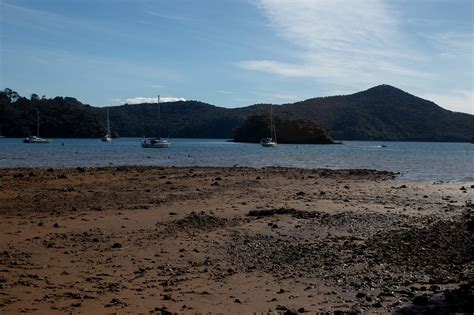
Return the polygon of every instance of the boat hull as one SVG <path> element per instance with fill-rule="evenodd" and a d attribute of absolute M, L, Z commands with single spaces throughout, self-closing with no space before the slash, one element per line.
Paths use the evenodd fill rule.
<path fill-rule="evenodd" d="M 23 139 L 23 143 L 41 144 L 47 144 L 51 143 L 51 141 L 50 139 L 46 139 L 40 138 L 34 137 L 36 138 L 27 138 Z"/>
<path fill-rule="evenodd" d="M 169 148 L 171 144 L 172 143 L 161 143 L 155 144 L 143 143 L 141 144 L 143 148 Z"/>
<path fill-rule="evenodd" d="M 106 142 L 111 142 L 112 140 L 112 138 L 110 137 L 105 137 L 101 138 L 101 141 Z"/>
<path fill-rule="evenodd" d="M 275 147 L 277 146 L 277 142 L 275 140 L 274 142 L 272 138 L 265 138 L 261 140 L 260 143 L 263 147 Z"/>
<path fill-rule="evenodd" d="M 172 143 L 167 140 L 155 139 L 151 139 L 147 140 L 143 140 L 141 143 L 142 148 L 169 148 L 171 144 Z"/>

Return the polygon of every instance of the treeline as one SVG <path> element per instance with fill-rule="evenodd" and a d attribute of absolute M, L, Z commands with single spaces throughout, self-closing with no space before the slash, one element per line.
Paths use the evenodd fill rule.
<path fill-rule="evenodd" d="M 319 126 L 308 120 L 291 118 L 274 117 L 274 124 L 278 143 L 297 144 L 333 144 L 329 131 Z M 234 141 L 241 142 L 258 143 L 263 138 L 271 137 L 270 134 L 270 121 L 268 115 L 254 115 L 256 116 L 251 116 L 234 132 Z"/>
<path fill-rule="evenodd" d="M 106 132 L 105 121 L 101 117 L 101 112 L 95 108 L 83 104 L 74 98 L 68 97 L 57 97 L 50 99 L 33 94 L 28 98 L 19 95 L 18 93 L 7 88 L 0 93 L 0 123 L 3 135 L 9 137 L 21 137 L 31 135 L 36 135 L 37 127 L 37 111 L 39 111 L 40 135 L 44 137 L 62 137 L 69 138 L 92 137 L 100 137 Z"/>
<path fill-rule="evenodd" d="M 420 98 L 388 85 L 382 85 L 351 95 L 326 97 L 310 99 L 292 104 L 277 105 L 273 107 L 275 117 L 308 120 L 330 131 L 335 140 L 387 140 L 410 141 L 461 141 L 470 142 L 474 134 L 474 115 L 453 112 L 442 108 L 434 103 Z M 3 135 L 13 137 L 22 137 L 36 132 L 36 110 L 40 110 L 41 137 L 101 137 L 106 131 L 106 109 L 90 106 L 70 97 L 57 97 L 50 99 L 33 94 L 28 99 L 6 88 L 0 95 L 0 123 Z M 269 115 L 270 104 L 259 104 L 241 108 L 228 109 L 196 101 L 180 101 L 160 104 L 162 117 L 161 135 L 172 137 L 205 138 L 233 138 L 235 132 L 250 116 Z M 158 136 L 158 104 L 139 104 L 109 107 L 112 134 L 124 137 Z"/>

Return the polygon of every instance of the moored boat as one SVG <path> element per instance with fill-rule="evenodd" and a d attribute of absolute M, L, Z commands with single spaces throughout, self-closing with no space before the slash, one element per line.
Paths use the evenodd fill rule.
<path fill-rule="evenodd" d="M 273 115 L 272 106 L 270 103 L 270 137 L 261 139 L 260 144 L 264 147 L 276 147 L 277 145 L 276 134 L 276 130 L 273 121 Z"/>
<path fill-rule="evenodd" d="M 108 107 L 107 109 L 107 131 L 106 135 L 104 135 L 101 139 L 101 141 L 107 142 L 111 142 L 112 140 L 110 128 L 109 111 Z"/>
<path fill-rule="evenodd" d="M 40 127 L 39 118 L 39 110 L 37 110 L 37 135 L 35 136 L 27 136 L 27 137 L 23 139 L 23 143 L 43 144 L 47 144 L 52 142 L 51 141 L 50 139 L 44 139 L 39 137 L 39 125 Z"/>
<path fill-rule="evenodd" d="M 171 144 L 172 143 L 165 139 L 156 138 L 152 138 L 150 139 L 146 139 L 142 140 L 141 145 L 144 148 L 166 148 L 170 147 Z"/>
<path fill-rule="evenodd" d="M 161 139 L 161 113 L 160 100 L 160 96 L 159 94 L 157 99 L 158 109 L 158 125 L 159 123 L 158 132 L 158 137 L 155 138 L 145 139 L 142 140 L 141 143 L 142 148 L 169 148 L 171 144 L 170 140 L 165 139 Z"/>

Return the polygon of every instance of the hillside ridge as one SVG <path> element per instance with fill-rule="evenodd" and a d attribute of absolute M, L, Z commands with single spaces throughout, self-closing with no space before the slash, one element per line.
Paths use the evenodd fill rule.
<path fill-rule="evenodd" d="M 449 111 L 428 100 L 423 99 L 392 86 L 383 84 L 352 94 L 312 98 L 294 103 L 274 106 L 274 115 L 285 118 L 306 119 L 329 130 L 333 138 L 337 140 L 448 141 L 470 141 L 474 135 L 474 115 Z M 0 92 L 0 123 L 4 136 L 21 137 L 36 131 L 36 108 L 41 110 L 41 135 L 47 137 L 100 137 L 105 131 L 105 108 L 94 107 L 83 103 L 72 97 L 39 98 L 35 93 L 30 99 L 21 96 L 9 89 Z M 256 104 L 245 107 L 229 109 L 194 100 L 161 103 L 162 123 L 162 135 L 173 137 L 206 138 L 232 138 L 234 131 L 249 117 L 255 115 L 269 115 L 270 104 Z M 156 104 L 145 103 L 132 105 L 109 106 L 112 132 L 117 136 L 139 137 L 144 136 L 156 136 L 158 129 L 158 108 Z"/>

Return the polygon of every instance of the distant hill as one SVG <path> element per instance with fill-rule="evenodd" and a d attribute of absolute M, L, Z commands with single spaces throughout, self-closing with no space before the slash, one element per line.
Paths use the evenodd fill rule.
<path fill-rule="evenodd" d="M 275 116 L 307 119 L 330 130 L 334 139 L 345 140 L 388 140 L 411 141 L 470 141 L 474 135 L 474 115 L 453 112 L 442 108 L 432 102 L 420 98 L 388 85 L 381 85 L 361 92 L 349 95 L 315 98 L 291 104 L 277 105 L 273 107 Z M 41 118 L 41 135 L 47 137 L 100 137 L 105 131 L 105 108 L 93 107 L 68 97 L 58 97 L 51 99 L 40 98 L 35 94 L 29 99 L 20 96 L 13 91 L 6 89 L 0 93 L 0 122 L 4 135 L 21 137 L 36 130 L 36 108 L 40 108 Z M 242 108 L 228 109 L 196 101 L 180 101 L 161 104 L 162 122 L 162 135 L 173 137 L 208 138 L 232 138 L 235 130 L 251 115 L 269 115 L 270 104 L 258 104 Z M 138 104 L 109 107 L 112 132 L 120 136 L 156 136 L 158 131 L 158 106 L 154 104 Z"/>
<path fill-rule="evenodd" d="M 390 85 L 380 85 L 365 91 L 345 96 L 337 96 L 311 99 L 301 102 L 281 106 L 280 110 L 289 110 L 294 116 L 305 117 L 331 130 L 335 139 L 354 140 L 383 140 L 418 141 L 469 141 L 474 134 L 474 115 L 453 112 L 442 108 L 434 103 L 412 95 Z"/>

